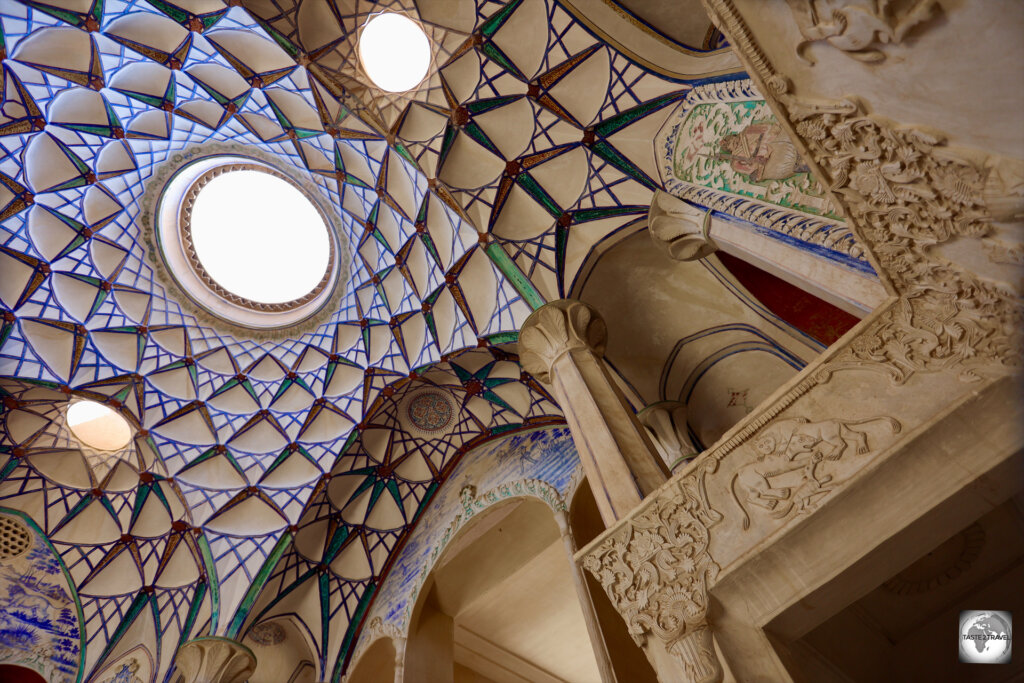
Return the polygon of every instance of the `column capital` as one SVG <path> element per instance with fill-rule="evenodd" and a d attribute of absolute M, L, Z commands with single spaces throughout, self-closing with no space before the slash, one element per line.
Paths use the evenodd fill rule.
<path fill-rule="evenodd" d="M 176 653 L 175 664 L 185 683 L 245 683 L 255 672 L 257 661 L 251 650 L 240 643 L 231 639 L 217 636 L 207 636 L 193 639 L 180 647 Z"/>
<path fill-rule="evenodd" d="M 673 259 L 680 261 L 694 261 L 704 258 L 717 250 L 717 245 L 710 239 L 711 217 L 711 210 L 703 210 L 658 189 L 654 195 L 648 215 L 649 232 L 655 244 Z"/>
<path fill-rule="evenodd" d="M 571 299 L 559 299 L 546 304 L 532 313 L 522 326 L 519 337 L 519 349 L 520 363 L 525 370 L 545 383 L 550 382 L 551 368 L 555 361 L 563 355 L 577 349 L 590 351 L 599 357 L 603 357 L 607 340 L 607 330 L 604 320 L 594 308 L 582 301 Z"/>
<path fill-rule="evenodd" d="M 684 403 L 677 401 L 658 401 L 647 406 L 636 415 L 640 422 L 650 431 L 655 445 L 661 453 L 667 467 L 671 470 L 694 458 L 697 452 L 690 440 L 687 430 L 687 409 Z"/>

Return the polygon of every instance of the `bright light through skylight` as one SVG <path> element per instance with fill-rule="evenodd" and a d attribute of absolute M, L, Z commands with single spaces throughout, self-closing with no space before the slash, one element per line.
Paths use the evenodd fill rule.
<path fill-rule="evenodd" d="M 118 450 L 126 446 L 132 437 L 131 428 L 125 419 L 112 409 L 94 401 L 82 400 L 72 403 L 68 408 L 66 416 L 67 423 L 75 437 L 86 445 L 99 450 Z"/>
<path fill-rule="evenodd" d="M 285 180 L 261 171 L 237 170 L 215 177 L 198 192 L 192 212 L 191 233 L 199 261 L 214 280 L 230 292 L 259 303 L 284 303 L 304 296 L 315 288 L 328 270 L 330 244 L 327 228 L 319 212 L 301 191 Z"/>
<path fill-rule="evenodd" d="M 362 64 L 372 81 L 383 90 L 397 92 L 410 90 L 422 81 L 428 71 L 430 60 L 430 47 L 428 38 L 416 23 L 404 15 L 395 13 L 382 13 L 371 19 L 364 27 L 359 40 L 359 53 Z"/>

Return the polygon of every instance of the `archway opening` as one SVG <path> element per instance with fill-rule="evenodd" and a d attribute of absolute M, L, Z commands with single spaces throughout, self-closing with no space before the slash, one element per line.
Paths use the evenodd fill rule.
<path fill-rule="evenodd" d="M 405 659 L 406 680 L 452 680 L 458 683 L 487 680 L 499 683 L 509 679 L 509 670 L 524 679 L 544 683 L 559 681 L 582 682 L 600 681 L 598 666 L 572 577 L 569 557 L 550 508 L 542 502 L 529 499 L 513 499 L 478 514 L 449 544 L 424 585 L 411 619 Z"/>
<path fill-rule="evenodd" d="M 627 625 L 610 601 L 599 582 L 588 572 L 584 572 L 587 587 L 617 681 L 636 683 L 657 683 L 657 676 L 642 650 L 635 644 L 628 632 Z M 573 496 L 569 509 L 569 526 L 578 549 L 584 547 L 606 530 L 588 481 L 583 479 Z"/>
<path fill-rule="evenodd" d="M 5 664 L 0 664 L 0 681 L 7 683 L 46 683 L 46 679 L 34 670 L 21 666 Z"/>
<path fill-rule="evenodd" d="M 348 680 L 352 683 L 394 683 L 395 679 L 396 659 L 396 651 L 393 641 L 389 638 L 384 637 L 377 640 L 367 649 L 359 659 Z"/>

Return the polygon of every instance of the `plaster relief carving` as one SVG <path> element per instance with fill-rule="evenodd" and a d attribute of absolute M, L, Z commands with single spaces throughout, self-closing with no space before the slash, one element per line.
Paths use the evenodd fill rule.
<path fill-rule="evenodd" d="M 595 576 L 626 623 L 630 634 L 640 647 L 648 646 L 650 637 L 656 638 L 694 683 L 712 683 L 722 680 L 722 670 L 715 653 L 707 619 L 709 587 L 721 569 L 709 553 L 709 528 L 723 518 L 709 506 L 704 485 L 705 476 L 717 470 L 717 461 L 708 457 L 638 514 L 629 518 L 610 536 L 583 558 L 583 566 Z"/>
<path fill-rule="evenodd" d="M 894 283 L 904 294 L 901 301 L 880 318 L 875 327 L 853 341 L 847 351 L 835 360 L 834 368 L 853 365 L 885 371 L 899 385 L 918 372 L 933 372 L 955 368 L 963 381 L 977 381 L 981 367 L 1019 366 L 1021 307 L 1012 292 L 974 276 L 957 265 L 929 253 L 929 247 L 956 238 L 982 237 L 990 230 L 991 220 L 986 203 L 991 200 L 1001 214 L 1012 212 L 1014 184 L 1000 192 L 985 177 L 992 172 L 947 148 L 942 138 L 917 128 L 896 128 L 865 114 L 861 105 L 851 100 L 817 104 L 787 97 L 790 116 L 818 162 L 832 179 L 832 187 L 844 200 Z M 983 193 L 988 186 L 989 200 Z"/>
<path fill-rule="evenodd" d="M 711 209 L 704 211 L 660 190 L 655 192 L 648 215 L 648 223 L 651 236 L 656 245 L 667 253 L 671 258 L 681 261 L 693 261 L 701 259 L 716 251 L 717 247 L 710 238 L 711 218 Z"/>
<path fill-rule="evenodd" d="M 750 528 L 749 511 L 766 512 L 772 519 L 783 519 L 794 513 L 799 514 L 811 511 L 846 478 L 851 468 L 842 466 L 850 461 L 847 455 L 863 456 L 871 452 L 866 431 L 854 429 L 850 425 L 887 425 L 892 434 L 901 432 L 901 424 L 892 417 L 877 417 L 851 421 L 829 420 L 815 422 L 800 417 L 778 420 L 762 430 L 753 442 L 757 459 L 739 468 L 730 484 L 733 497 L 743 513 L 743 529 Z"/>
<path fill-rule="evenodd" d="M 880 62 L 886 59 L 886 54 L 880 48 L 884 45 L 901 43 L 910 31 L 933 16 L 938 9 L 938 0 L 919 0 L 909 3 L 897 3 L 890 0 L 787 0 L 804 40 L 797 45 L 796 52 L 804 61 L 813 64 L 812 60 L 804 55 L 807 44 L 822 41 L 860 61 L 868 63 Z"/>
<path fill-rule="evenodd" d="M 775 70 L 730 0 L 703 0 L 711 16 L 748 60 L 749 66 L 780 105 L 865 245 L 869 247 L 902 300 L 885 313 L 823 369 L 824 380 L 836 369 L 855 368 L 884 371 L 896 385 L 905 382 L 917 373 L 951 370 L 966 382 L 1019 369 L 1023 346 L 1020 333 L 1024 318 L 1020 301 L 1005 283 L 987 280 L 938 254 L 933 246 L 955 239 L 978 242 L 978 253 L 985 253 L 985 238 L 994 221 L 1011 220 L 1022 213 L 1018 161 L 952 149 L 941 135 L 916 127 L 900 127 L 868 113 L 863 105 L 852 98 L 820 102 L 794 97 L 790 81 Z M 1001 261 L 1012 260 L 1017 244 L 988 244 Z M 898 19 L 905 22 L 911 11 L 908 7 Z M 795 6 L 801 11 L 809 5 L 802 1 Z M 931 3 L 918 2 L 915 10 Z"/>

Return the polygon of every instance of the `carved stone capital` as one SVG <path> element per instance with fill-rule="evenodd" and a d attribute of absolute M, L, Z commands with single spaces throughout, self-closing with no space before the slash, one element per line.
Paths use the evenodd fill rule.
<path fill-rule="evenodd" d="M 181 646 L 176 654 L 175 663 L 183 683 L 245 683 L 255 672 L 257 662 L 253 652 L 237 641 L 217 636 L 195 638 Z"/>
<path fill-rule="evenodd" d="M 639 420 L 651 433 L 655 445 L 670 468 L 691 460 L 696 453 L 687 433 L 687 420 L 686 405 L 678 401 L 661 401 L 649 405 L 639 412 L 637 416 Z"/>
<path fill-rule="evenodd" d="M 655 192 L 648 215 L 649 232 L 655 244 L 675 260 L 684 261 L 692 261 L 701 259 L 716 251 L 717 247 L 710 238 L 711 209 L 704 211 L 660 190 Z"/>
<path fill-rule="evenodd" d="M 646 650 L 656 649 L 669 654 L 692 683 L 711 683 L 721 680 L 722 670 L 713 647 L 708 619 L 708 589 L 721 569 L 709 553 L 709 528 L 722 519 L 721 515 L 710 508 L 704 484 L 704 477 L 717 469 L 717 461 L 708 457 L 671 487 L 660 491 L 657 498 L 626 519 L 583 557 L 582 565 L 595 576 L 624 620 L 634 641 Z"/>
<path fill-rule="evenodd" d="M 606 325 L 598 312 L 590 306 L 578 300 L 562 299 L 546 304 L 531 314 L 523 325 L 519 337 L 519 353 L 521 366 L 544 383 L 550 382 L 551 369 L 556 360 L 573 350 L 589 350 L 600 358 L 604 354 L 607 338 Z"/>

